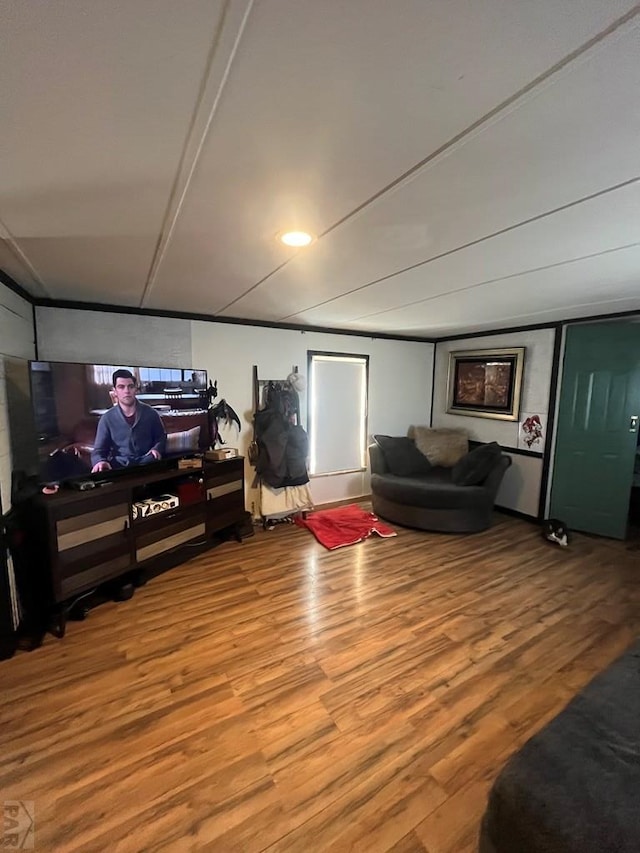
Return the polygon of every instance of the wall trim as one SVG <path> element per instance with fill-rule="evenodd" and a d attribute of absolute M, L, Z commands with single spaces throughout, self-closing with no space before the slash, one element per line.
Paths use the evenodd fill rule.
<path fill-rule="evenodd" d="M 544 457 L 544 452 L 536 451 L 531 451 L 516 447 L 510 447 L 502 446 L 503 452 L 515 455 L 519 455 L 532 458 L 543 459 Z"/>
<path fill-rule="evenodd" d="M 153 309 L 98 303 L 87 303 L 79 301 L 47 299 L 42 298 L 34 300 L 37 307 L 48 307 L 69 310 L 79 310 L 99 312 L 161 317 L 165 318 L 259 327 L 295 331 L 338 335 L 352 337 L 359 337 L 407 342 L 435 343 L 434 339 L 417 336 L 405 336 L 386 333 L 296 324 L 290 323 L 276 323 L 269 321 L 231 317 L 222 317 L 214 315 Z"/>
<path fill-rule="evenodd" d="M 495 503 L 494 509 L 504 514 L 524 520 L 534 524 L 538 524 L 543 520 L 539 517 L 526 514 L 518 510 L 500 506 Z"/>
<path fill-rule="evenodd" d="M 543 323 L 501 328 L 464 333 L 459 333 L 443 337 L 434 338 L 433 340 L 436 344 L 445 342 L 512 333 L 517 333 L 530 330 L 549 329 L 557 328 L 568 325 L 574 325 L 610 319 L 616 319 L 640 315 L 640 308 L 625 311 L 574 318 L 567 318 L 556 321 L 550 321 Z"/>
<path fill-rule="evenodd" d="M 434 346 L 432 362 L 432 372 L 431 395 L 430 408 L 429 427 L 433 429 L 434 394 L 435 384 L 436 368 L 437 342 Z"/>
<path fill-rule="evenodd" d="M 446 342 L 498 335 L 534 330 L 551 329 L 566 323 L 578 322 L 571 320 L 562 320 L 564 321 L 551 322 L 536 324 L 532 324 L 472 332 L 456 334 L 436 339 L 436 344 Z"/>
<path fill-rule="evenodd" d="M 35 360 L 38 361 L 39 359 L 38 344 L 37 327 L 36 306 L 32 302 L 31 309 L 32 307 L 32 322 L 34 341 L 34 352 Z"/>
<path fill-rule="evenodd" d="M 522 448 L 500 445 L 501 449 L 505 453 L 516 455 L 521 455 L 527 457 L 542 459 L 544 458 L 544 452 L 526 450 Z M 490 443 L 472 439 L 469 440 L 469 445 L 474 447 Z"/>
<path fill-rule="evenodd" d="M 552 445 L 551 438 L 554 432 L 558 383 L 560 372 L 560 367 L 562 343 L 562 328 L 557 328 L 555 333 L 549 391 L 549 400 L 547 417 L 546 436 L 543 464 L 541 478 L 538 515 L 542 519 L 545 515 L 547 494 L 551 473 L 551 461 Z"/>
<path fill-rule="evenodd" d="M 29 293 L 10 276 L 0 268 L 0 282 L 19 296 L 33 306 L 35 303 L 35 298 Z"/>
<path fill-rule="evenodd" d="M 541 329 L 557 328 L 562 326 L 635 316 L 640 316 L 640 308 L 624 311 L 574 318 L 568 318 L 542 323 L 508 327 L 500 327 L 472 332 L 462 332 L 440 337 L 396 335 L 389 333 L 355 330 L 318 326 L 307 326 L 298 324 L 280 323 L 232 317 L 220 317 L 215 315 L 144 308 L 103 303 L 95 303 L 72 300 L 60 300 L 33 296 L 4 271 L 0 267 L 0 282 L 34 306 L 140 315 L 252 326 L 306 332 L 313 332 L 378 339 L 437 344 L 452 341 Z"/>

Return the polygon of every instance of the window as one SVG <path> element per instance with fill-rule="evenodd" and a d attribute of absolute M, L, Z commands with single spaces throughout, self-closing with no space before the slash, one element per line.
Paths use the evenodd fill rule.
<path fill-rule="evenodd" d="M 368 405 L 368 356 L 338 353 L 314 352 L 308 351 L 309 390 L 308 395 L 308 428 L 310 444 L 310 475 L 323 475 L 362 470 L 366 468 L 367 417 Z"/>
<path fill-rule="evenodd" d="M 179 384 L 184 378 L 182 369 L 163 368 L 151 368 L 143 367 L 139 369 L 139 375 L 140 383 L 159 382 L 166 384 Z M 189 375 L 192 373 L 189 370 Z"/>
<path fill-rule="evenodd" d="M 105 385 L 112 386 L 112 373 L 119 369 L 126 369 L 133 373 L 132 369 L 128 367 L 109 365 L 93 365 L 91 369 L 93 374 L 93 382 L 97 385 Z"/>

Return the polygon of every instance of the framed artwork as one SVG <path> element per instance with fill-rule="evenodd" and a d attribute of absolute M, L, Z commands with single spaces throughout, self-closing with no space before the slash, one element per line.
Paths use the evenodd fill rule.
<path fill-rule="evenodd" d="M 544 448 L 546 432 L 546 413 L 537 412 L 531 413 L 521 411 L 520 418 L 519 433 L 517 446 L 521 449 L 533 452 L 542 452 Z"/>
<path fill-rule="evenodd" d="M 448 381 L 448 413 L 513 421 L 517 421 L 519 417 L 520 400 L 525 348 L 507 348 L 487 350 L 459 351 L 450 353 Z"/>

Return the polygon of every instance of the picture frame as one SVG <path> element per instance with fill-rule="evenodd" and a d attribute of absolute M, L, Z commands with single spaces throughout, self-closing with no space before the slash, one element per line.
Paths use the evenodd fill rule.
<path fill-rule="evenodd" d="M 525 351 L 524 347 L 483 350 L 458 351 L 450 353 L 447 390 L 448 398 L 447 413 L 509 421 L 517 421 L 519 417 Z"/>

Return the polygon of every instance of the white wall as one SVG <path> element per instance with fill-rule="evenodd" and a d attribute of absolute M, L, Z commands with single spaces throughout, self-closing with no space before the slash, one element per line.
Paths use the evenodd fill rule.
<path fill-rule="evenodd" d="M 550 439 L 546 434 L 555 333 L 555 329 L 549 328 L 446 341 L 436 344 L 433 413 L 433 427 L 455 427 L 465 429 L 472 439 L 485 442 L 497 441 L 505 448 L 520 449 L 521 453 L 512 455 L 512 465 L 506 474 L 497 497 L 497 505 L 516 510 L 527 515 L 537 516 L 541 484 L 543 459 L 531 454 L 543 452 Z M 447 381 L 450 351 L 492 349 L 506 347 L 525 347 L 525 360 L 519 421 L 505 421 L 447 413 Z M 544 428 L 544 442 L 528 450 L 521 440 L 520 423 L 530 414 L 539 414 Z"/>
<path fill-rule="evenodd" d="M 426 423 L 429 417 L 432 386 L 433 345 L 356 336 L 286 330 L 213 322 L 177 320 L 114 313 L 45 308 L 36 311 L 40 359 L 47 360 L 89 361 L 109 363 L 124 361 L 140 365 L 190 366 L 207 370 L 210 378 L 218 381 L 218 400 L 225 398 L 242 420 L 242 434 L 234 428 L 222 432 L 225 440 L 245 454 L 252 435 L 252 366 L 257 365 L 260 379 L 285 379 L 295 365 L 306 376 L 308 350 L 369 354 L 369 433 L 405 434 L 410 423 Z M 316 504 L 347 499 L 370 493 L 368 472 L 330 477 L 314 478 L 310 486 Z M 254 471 L 247 463 L 247 508 L 256 499 L 252 484 Z M 303 393 L 301 400 L 303 425 L 306 426 L 306 399 Z"/>
<path fill-rule="evenodd" d="M 29 359 L 35 356 L 32 306 L 29 303 L 0 283 L 0 491 L 4 512 L 9 508 L 12 463 L 11 459 L 9 421 L 7 406 L 6 372 L 7 362 L 10 357 Z"/>
<path fill-rule="evenodd" d="M 535 456 L 511 453 L 511 465 L 504 477 L 496 498 L 496 506 L 512 509 L 534 518 L 538 516 L 541 485 L 542 464 L 543 460 Z"/>
<path fill-rule="evenodd" d="M 38 341 L 38 358 L 44 361 L 84 361 L 105 364 L 130 362 L 142 366 L 147 365 L 172 367 L 189 365 L 191 358 L 190 321 L 186 320 L 103 312 L 36 307 L 36 318 Z"/>

